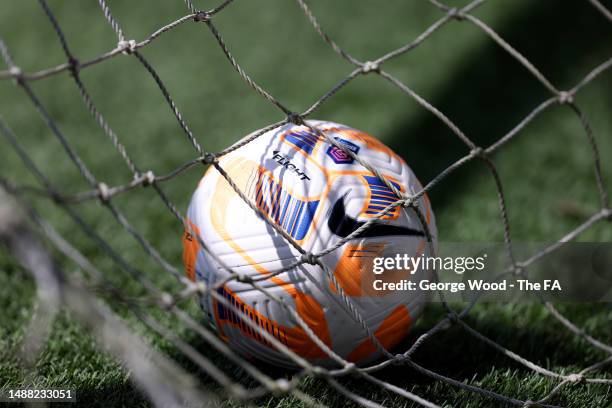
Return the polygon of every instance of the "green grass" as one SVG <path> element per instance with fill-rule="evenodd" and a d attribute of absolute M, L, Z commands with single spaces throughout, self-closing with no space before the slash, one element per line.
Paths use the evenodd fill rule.
<path fill-rule="evenodd" d="M 448 115 L 479 145 L 491 144 L 548 96 L 544 88 L 479 30 L 467 23 L 452 22 L 412 52 L 390 62 L 386 68 Z M 506 193 L 512 237 L 517 242 L 551 242 L 577 226 L 598 209 L 591 154 L 579 122 L 567 107 L 554 107 L 540 116 L 494 156 Z M 16 356 L 37 303 L 34 282 L 4 252 L 0 254 L 0 388 L 62 386 L 76 388 L 82 405 L 147 405 L 146 399 L 129 383 L 129 374 L 97 348 L 95 340 L 64 311 L 57 320 L 47 345 L 33 369 L 24 369 Z M 236 59 L 259 84 L 296 112 L 305 109 L 352 69 L 319 38 L 293 1 L 250 2 L 238 0 L 214 20 Z M 200 143 L 209 151 L 220 150 L 255 129 L 283 118 L 278 111 L 243 83 L 203 25 L 184 24 L 142 51 L 161 76 Z M 608 45 L 612 30 L 587 2 L 561 3 L 496 0 L 486 3 L 476 14 L 494 27 L 562 89 L 570 88 L 596 65 L 610 57 Z M 162 175 L 197 155 L 178 126 L 155 84 L 134 58 L 122 56 L 82 71 L 83 81 L 100 109 L 140 167 Z M 454 135 L 419 105 L 378 76 L 366 76 L 354 81 L 322 106 L 316 117 L 340 122 L 374 133 L 405 158 L 424 183 L 468 151 Z M 442 14 L 427 3 L 395 0 L 374 3 L 337 0 L 333 2 L 312 1 L 312 8 L 332 38 L 361 60 L 371 59 L 412 40 Z M 467 320 L 473 327 L 528 359 L 555 371 L 572 373 L 606 357 L 573 336 L 537 305 L 504 305 L 479 304 Z M 518 365 L 456 328 L 436 336 L 414 356 L 422 365 L 459 380 L 520 399 L 539 399 L 557 384 Z M 431 193 L 441 241 L 501 241 L 503 232 L 493 179 L 482 164 L 474 161 L 439 184 Z M 85 108 L 67 73 L 31 85 L 92 172 L 109 185 L 126 183 L 132 176 Z M 88 188 L 23 93 L 8 80 L 0 83 L 0 112 L 36 163 L 61 191 L 75 193 Z M 0 17 L 0 32 L 18 65 L 27 72 L 65 62 L 59 43 L 36 1 L 4 3 Z M 180 226 L 150 190 L 140 189 L 114 200 L 138 230 L 170 261 L 180 266 Z M 114 47 L 116 40 L 98 8 L 90 2 L 64 1 L 49 1 L 74 53 L 83 61 Z M 89 203 L 74 207 L 129 262 L 166 290 L 179 289 L 99 204 Z M 145 294 L 139 283 L 129 278 L 59 209 L 44 200 L 32 200 L 36 209 L 130 296 Z M 611 188 L 612 76 L 608 71 L 576 97 L 592 125 L 601 151 L 607 186 Z M 182 0 L 139 3 L 112 1 L 110 5 L 128 37 L 140 40 L 163 24 L 186 14 Z M 496 406 L 494 402 L 429 379 L 403 366 L 381 371 L 380 377 L 444 406 Z M 564 312 L 600 340 L 610 343 L 612 313 L 608 305 L 560 305 Z M 609 386 L 573 385 L 550 402 L 566 406 L 609 406 L 612 402 Z M 161 311 L 151 310 L 160 320 L 246 385 L 256 385 L 246 375 L 214 354 L 205 343 Z M 183 211 L 204 168 L 194 168 L 162 187 L 179 209 Z M 5 141 L 0 138 L 0 175 L 19 183 L 36 184 Z M 171 345 L 148 331 L 133 315 L 111 301 L 116 311 L 158 348 L 192 371 L 198 370 Z M 341 383 L 360 394 L 387 406 L 406 406 L 406 400 L 349 377 Z M 319 379 L 305 379 L 300 387 L 326 405 L 344 405 L 344 398 Z M 407 345 L 443 316 L 440 306 L 429 307 L 408 340 Z M 612 241 L 610 223 L 601 223 L 579 238 L 585 241 Z M 301 406 L 291 396 L 256 400 L 260 406 Z M 60 258 L 59 263 L 68 273 L 79 273 L 74 265 Z M 197 319 L 199 310 L 189 302 L 184 307 Z M 202 373 L 202 381 L 213 389 L 218 387 Z M 203 0 L 202 9 L 214 4 Z"/>

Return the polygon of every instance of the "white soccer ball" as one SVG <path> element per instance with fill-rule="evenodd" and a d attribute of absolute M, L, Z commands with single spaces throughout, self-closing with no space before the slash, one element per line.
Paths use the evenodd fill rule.
<path fill-rule="evenodd" d="M 270 277 L 272 273 L 300 259 L 300 253 L 259 215 L 243 201 L 218 170 L 211 166 L 200 182 L 192 198 L 187 217 L 193 231 L 199 235 L 207 250 L 187 230 L 183 236 L 185 268 L 190 279 L 204 282 L 210 287 L 220 282 L 230 274 L 220 263 L 241 274 L 260 279 L 259 284 L 294 310 L 323 343 L 344 359 L 359 364 L 370 362 L 382 354 L 346 305 L 347 298 L 383 347 L 389 350 L 403 340 L 421 312 L 428 297 L 425 292 L 376 290 L 373 284 L 378 278 L 386 282 L 415 281 L 432 278 L 429 271 L 398 269 L 373 274 L 374 258 L 407 254 L 412 257 L 427 256 L 436 244 L 437 232 L 429 200 L 425 194 L 417 202 L 434 243 L 428 244 L 421 221 L 413 209 L 398 206 L 379 219 L 364 233 L 320 259 L 342 290 L 338 291 L 324 269 L 307 263 Z M 308 252 L 317 253 L 337 243 L 398 198 L 382 181 L 343 151 L 304 125 L 287 124 L 262 135 L 221 158 L 219 164 L 239 188 L 267 219 L 276 224 Z M 260 333 L 267 332 L 297 354 L 313 363 L 330 366 L 335 363 L 316 344 L 283 306 L 249 284 L 230 280 L 217 292 L 227 304 L 209 295 L 201 297 L 201 305 L 219 336 L 240 354 L 282 366 L 296 366 L 292 360 L 277 350 Z M 415 194 L 423 187 L 403 160 L 373 136 L 340 124 L 321 121 L 307 121 L 374 167 L 403 193 Z M 244 323 L 241 312 L 255 323 L 257 330 Z"/>

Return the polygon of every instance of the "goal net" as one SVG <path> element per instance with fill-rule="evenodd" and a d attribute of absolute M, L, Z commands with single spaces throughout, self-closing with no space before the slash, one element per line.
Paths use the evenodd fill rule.
<path fill-rule="evenodd" d="M 427 6 L 437 13 L 436 21 L 403 46 L 366 61 L 355 56 L 330 34 L 306 0 L 296 0 L 295 6 L 320 39 L 320 48 L 329 48 L 350 67 L 347 73 L 304 111 L 297 111 L 264 87 L 235 56 L 216 20 L 229 9 L 242 7 L 240 1 L 227 0 L 210 9 L 201 10 L 190 0 L 185 0 L 185 15 L 164 25 L 142 39 L 131 39 L 128 21 L 118 21 L 106 0 L 99 0 L 99 14 L 113 30 L 117 42 L 92 58 L 83 58 L 72 50 L 70 37 L 56 16 L 55 4 L 38 1 L 61 47 L 65 62 L 37 71 L 26 71 L 13 56 L 16 45 L 0 38 L 0 51 L 5 67 L 0 72 L 1 81 L 14 83 L 29 104 L 22 118 L 0 117 L 1 151 L 13 151 L 29 172 L 26 182 L 15 174 L 0 174 L 0 236 L 12 260 L 30 273 L 36 285 L 36 306 L 18 348 L 19 360 L 25 371 L 31 370 L 48 343 L 56 317 L 64 309 L 94 336 L 95 341 L 130 373 L 130 378 L 148 401 L 157 406 L 195 406 L 223 404 L 226 397 L 240 403 L 270 404 L 286 395 L 295 405 L 322 406 L 346 401 L 369 407 L 412 404 L 433 407 L 446 404 L 444 399 L 399 385 L 385 371 L 399 365 L 412 375 L 474 397 L 475 405 L 555 406 L 577 387 L 593 387 L 595 405 L 610 403 L 609 393 L 612 344 L 589 333 L 595 330 L 567 317 L 556 305 L 533 294 L 545 314 L 597 356 L 597 362 L 573 361 L 566 370 L 557 371 L 505 347 L 504 340 L 481 332 L 472 313 L 480 298 L 461 305 L 448 303 L 440 294 L 441 318 L 427 326 L 399 350 L 385 350 L 369 327 L 364 327 L 374 344 L 383 350 L 384 360 L 362 368 L 339 357 L 314 334 L 290 305 L 280 302 L 313 341 L 337 363 L 335 369 L 317 366 L 300 357 L 275 337 L 261 330 L 261 336 L 300 368 L 288 375 L 252 362 L 231 350 L 193 311 L 193 300 L 204 294 L 218 298 L 253 330 L 260 328 L 243 312 L 216 292 L 227 280 L 212 287 L 187 279 L 176 259 L 152 243 L 148 233 L 151 224 L 161 222 L 169 234 L 192 227 L 167 191 L 192 169 L 214 166 L 254 211 L 258 211 L 221 166 L 219 159 L 271 130 L 290 123 L 304 124 L 355 160 L 397 192 L 379 171 L 318 127 L 306 123 L 339 93 L 364 77 L 376 76 L 419 106 L 450 131 L 448 135 L 466 147 L 461 157 L 448 163 L 414 195 L 402 194 L 361 228 L 320 253 L 307 252 L 275 223 L 263 218 L 301 254 L 284 271 L 305 263 L 316 264 L 319 258 L 335 250 L 370 227 L 373 221 L 399 206 L 418 212 L 417 200 L 455 172 L 477 161 L 483 164 L 496 189 L 499 219 L 508 267 L 498 275 L 529 275 L 529 268 L 594 227 L 611 222 L 612 211 L 602 169 L 611 160 L 607 151 L 602 157 L 591 123 L 575 97 L 612 67 L 612 58 L 594 64 L 586 76 L 574 79 L 573 87 L 561 88 L 476 13 L 486 1 L 475 0 L 459 8 L 434 0 Z M 512 236 L 504 181 L 492 157 L 502 151 L 542 114 L 561 104 L 581 123 L 583 143 L 588 149 L 598 201 L 596 211 L 587 214 L 577 227 L 523 259 L 517 256 Z M 456 24 L 469 25 L 515 61 L 516 67 L 533 77 L 547 96 L 506 132 L 485 145 L 477 143 L 466 130 L 386 67 L 392 62 L 418 49 L 440 30 L 454 30 Z M 239 143 L 216 152 L 207 146 L 207 138 L 194 132 L 173 98 L 173 89 L 143 53 L 171 31 L 179 35 L 190 24 L 204 27 L 226 57 L 228 66 L 246 86 L 278 111 L 278 120 Z M 171 171 L 161 175 L 143 163 L 140 153 L 132 154 L 138 144 L 114 128 L 91 90 L 100 85 L 88 80 L 87 71 L 125 58 L 134 58 L 159 89 L 159 105 L 167 107 L 185 136 L 171 143 L 187 144 L 194 153 Z M 469 378 L 457 378 L 418 359 L 419 351 L 449 329 L 504 357 L 508 365 L 549 380 L 540 394 L 523 397 L 477 385 Z M 71 114 L 48 109 L 40 94 L 45 83 L 54 79 L 73 82 L 88 113 L 112 144 L 115 153 L 125 164 L 133 177 L 121 183 L 109 183 L 100 168 L 89 164 L 95 155 L 109 155 L 111 151 L 82 153 L 90 134 L 79 134 L 78 147 L 69 133 L 79 130 L 65 125 Z M 40 160 L 69 161 L 88 187 L 82 191 L 66 192 L 52 180 L 57 177 L 40 168 Z M 165 206 L 175 223 L 151 219 L 132 220 L 124 211 L 130 196 L 147 189 L 150 206 Z M 18 131 L 19 122 L 40 118 L 47 129 L 36 136 L 38 140 L 51 139 L 61 147 L 63 157 L 45 156 L 46 141 L 38 146 L 27 145 Z M 249 284 L 275 302 L 280 301 L 258 280 L 226 267 L 231 279 Z M 99 232 L 106 227 L 96 220 L 100 212 L 110 216 L 121 230 L 115 243 Z M 591 7 L 597 17 L 612 23 L 611 10 L 597 0 L 584 1 L 581 7 Z M 133 253 L 151 260 L 152 269 L 172 278 L 145 271 Z M 451 361 L 464 351 L 448 349 L 438 350 L 444 360 Z M 356 321 L 365 322 L 346 296 L 346 306 Z M 53 225 L 61 221 L 75 231 L 68 235 Z M 27 383 L 3 380 L 3 388 L 16 388 Z M 180 42 L 192 48 L 199 40 L 184 36 Z M 164 155 L 164 146 L 155 146 L 155 156 Z M 337 396 L 317 395 L 316 388 Z M 299 37 L 291 40 L 299 53 Z M 194 233 L 203 249 L 207 245 Z M 131 121 L 147 120 L 130 116 Z M 36 54 L 36 44 L 28 44 Z M 93 258 L 92 251 L 104 255 Z M 271 52 L 263 46 L 258 52 Z M 121 108 L 129 115 L 131 107 Z M 602 324 L 610 326 L 609 316 Z"/>

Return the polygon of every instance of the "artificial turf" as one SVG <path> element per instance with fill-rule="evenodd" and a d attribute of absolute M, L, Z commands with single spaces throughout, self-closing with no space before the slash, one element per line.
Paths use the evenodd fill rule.
<path fill-rule="evenodd" d="M 550 94 L 526 70 L 475 27 L 465 22 L 451 22 L 414 50 L 384 66 L 447 115 L 479 145 L 487 146 L 508 131 Z M 507 201 L 512 238 L 517 242 L 553 242 L 599 210 L 591 152 L 580 123 L 568 107 L 556 106 L 542 114 L 492 157 L 499 171 Z M 33 368 L 22 368 L 17 353 L 26 335 L 27 322 L 37 307 L 34 282 L 5 252 L 0 252 L 0 387 L 68 387 L 76 389 L 82 405 L 149 405 L 145 397 L 129 382 L 129 374 L 98 348 L 94 339 L 65 312 L 60 313 L 45 349 Z M 252 2 L 237 0 L 214 19 L 235 58 L 258 83 L 293 110 L 301 112 L 353 69 L 318 37 L 294 2 L 279 0 Z M 241 81 L 203 24 L 188 23 L 162 36 L 142 52 L 159 73 L 200 143 L 208 151 L 220 150 L 250 132 L 283 118 L 282 114 Z M 562 89 L 569 89 L 597 65 L 610 57 L 612 27 L 588 2 L 520 1 L 490 0 L 476 12 Z M 415 102 L 379 77 L 370 75 L 356 79 L 322 106 L 315 118 L 341 122 L 378 136 L 403 157 L 424 183 L 469 151 L 451 131 Z M 82 77 L 94 100 L 140 168 L 164 174 L 196 156 L 152 80 L 133 57 L 121 56 L 83 70 Z M 592 348 L 562 327 L 539 304 L 501 305 L 477 304 L 467 323 L 505 347 L 549 369 L 570 374 L 606 357 Z M 427 2 L 310 1 L 328 34 L 359 59 L 369 60 L 411 41 L 443 14 Z M 455 327 L 432 338 L 414 357 L 419 364 L 459 380 L 519 399 L 539 399 L 558 383 L 522 367 Z M 481 163 L 475 161 L 438 184 L 430 193 L 442 242 L 501 242 L 503 233 L 494 180 Z M 31 85 L 85 163 L 99 179 L 112 186 L 132 179 L 126 166 L 85 108 L 69 75 L 64 73 Z M 11 126 L 34 161 L 62 192 L 75 193 L 88 188 L 22 91 L 10 81 L 0 81 L 0 115 Z M 59 42 L 36 1 L 3 3 L 0 15 L 0 33 L 21 69 L 28 72 L 65 62 Z M 180 225 L 150 190 L 140 189 L 114 199 L 136 228 L 171 262 L 180 268 Z M 83 61 L 113 48 L 117 41 L 96 3 L 58 0 L 49 2 L 75 54 Z M 164 289 L 175 292 L 179 287 L 98 204 L 91 202 L 74 207 L 124 258 Z M 606 72 L 575 97 L 592 125 L 601 153 L 606 186 L 612 188 L 612 115 L 612 73 Z M 52 202 L 29 197 L 35 208 L 127 294 L 138 296 L 146 294 L 139 282 L 130 279 Z M 181 0 L 140 3 L 112 1 L 108 3 L 129 38 L 141 39 L 163 25 L 187 13 Z M 381 378 L 444 406 L 497 406 L 495 402 L 427 378 L 401 365 L 377 373 Z M 570 318 L 602 342 L 612 343 L 610 304 L 559 305 Z M 574 407 L 611 405 L 610 386 L 577 384 L 564 389 L 551 403 Z M 247 386 L 256 384 L 242 372 L 215 354 L 202 340 L 161 311 L 150 309 L 157 318 Z M 204 169 L 197 166 L 161 186 L 178 208 L 185 211 L 191 193 Z M 4 139 L 0 139 L 0 175 L 16 183 L 37 184 Z M 107 299 L 119 314 L 155 346 L 195 373 L 195 366 L 166 341 L 152 334 L 129 312 Z M 408 401 L 356 378 L 340 380 L 349 389 L 386 406 L 411 406 Z M 307 378 L 299 387 L 327 405 L 345 405 L 345 398 L 320 379 Z M 415 327 L 404 347 L 445 315 L 439 305 L 430 306 Z M 580 236 L 583 241 L 612 241 L 612 227 L 604 221 Z M 258 399 L 256 406 L 299 406 L 303 403 L 287 396 Z M 77 266 L 58 256 L 58 264 L 68 273 L 80 274 Z M 200 312 L 192 301 L 182 305 L 197 319 Z M 201 372 L 202 382 L 212 389 L 219 388 Z M 197 5 L 203 9 L 214 5 L 209 1 Z M 611 377 L 609 369 L 598 374 Z"/>

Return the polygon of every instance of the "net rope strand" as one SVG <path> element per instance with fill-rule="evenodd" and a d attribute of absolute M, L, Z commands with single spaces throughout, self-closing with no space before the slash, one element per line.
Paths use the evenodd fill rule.
<path fill-rule="evenodd" d="M 147 326 L 171 343 L 188 358 L 213 377 L 233 396 L 240 399 L 252 399 L 268 393 L 277 394 L 289 393 L 309 406 L 320 406 L 320 403 L 300 390 L 298 380 L 308 375 L 321 378 L 342 395 L 362 406 L 381 406 L 345 387 L 334 379 L 350 374 L 420 405 L 432 407 L 437 404 L 370 374 L 391 364 L 405 364 L 421 374 L 463 390 L 476 393 L 484 397 L 518 406 L 546 405 L 568 385 L 586 383 L 611 384 L 611 379 L 586 376 L 612 362 L 612 347 L 590 335 L 556 309 L 551 303 L 541 301 L 552 317 L 590 346 L 611 356 L 576 373 L 565 374 L 548 370 L 515 353 L 474 329 L 465 320 L 477 299 L 457 314 L 441 296 L 441 302 L 449 314 L 423 334 L 404 354 L 394 355 L 384 348 L 360 315 L 359 310 L 344 293 L 329 270 L 326 275 L 341 295 L 345 306 L 373 343 L 386 357 L 386 361 L 360 369 L 338 356 L 320 340 L 290 305 L 276 297 L 259 282 L 308 262 L 324 267 L 318 258 L 335 250 L 351 239 L 317 253 L 308 253 L 270 219 L 262 217 L 300 255 L 285 267 L 255 279 L 232 270 L 217 259 L 230 276 L 213 287 L 189 281 L 139 232 L 112 202 L 113 198 L 142 186 L 151 187 L 172 214 L 206 248 L 199 235 L 194 233 L 182 214 L 161 189 L 161 183 L 173 180 L 188 169 L 201 164 L 214 166 L 253 211 L 259 212 L 222 168 L 218 159 L 256 139 L 264 133 L 289 123 L 303 124 L 343 151 L 384 182 L 397 195 L 397 200 L 379 213 L 363 226 L 363 231 L 398 205 L 413 210 L 426 229 L 416 201 L 454 171 L 475 159 L 483 161 L 493 177 L 498 195 L 500 218 L 511 267 L 510 273 L 517 270 L 525 271 L 528 266 L 601 222 L 609 222 L 612 217 L 608 191 L 604 183 L 599 150 L 590 121 L 575 101 L 576 94 L 612 66 L 612 58 L 602 62 L 568 91 L 558 90 L 541 71 L 485 22 L 470 14 L 486 1 L 476 0 L 461 9 L 451 7 L 437 0 L 430 0 L 431 4 L 445 14 L 412 41 L 375 59 L 361 61 L 348 52 L 328 34 L 304 0 L 295 1 L 315 31 L 334 52 L 353 65 L 353 69 L 300 115 L 291 110 L 258 84 L 237 61 L 213 21 L 215 15 L 232 6 L 233 0 L 227 0 L 207 11 L 196 9 L 191 0 L 184 0 L 189 14 L 166 24 L 141 41 L 126 40 L 125 32 L 104 0 L 98 0 L 104 18 L 114 31 L 118 42 L 114 48 L 82 63 L 73 54 L 55 16 L 45 0 L 38 0 L 62 46 L 68 62 L 31 73 L 24 73 L 11 57 L 7 46 L 0 37 L 0 53 L 8 69 L 0 71 L 0 80 L 13 79 L 25 92 L 49 129 L 92 189 L 71 195 L 61 194 L 41 172 L 0 116 L 0 131 L 19 155 L 26 166 L 37 178 L 43 188 L 22 185 L 0 176 L 0 185 L 19 197 L 33 194 L 47 197 L 67 212 L 75 223 L 128 275 L 142 284 L 160 308 L 170 313 L 259 382 L 261 387 L 248 390 L 228 377 L 203 355 L 175 336 L 164 326 L 141 309 L 136 310 Z M 468 22 L 484 33 L 530 73 L 552 96 L 540 103 L 507 133 L 487 147 L 478 146 L 450 118 L 381 66 L 388 61 L 410 52 L 425 42 L 432 34 L 448 25 L 451 21 Z M 506 201 L 503 192 L 503 183 L 490 156 L 520 134 L 525 127 L 543 112 L 556 105 L 567 105 L 579 119 L 590 148 L 601 209 L 555 243 L 542 249 L 522 262 L 514 258 Z M 378 75 L 407 95 L 436 117 L 467 146 L 469 153 L 450 165 L 413 195 L 404 195 L 376 169 L 329 136 L 326 131 L 304 121 L 340 90 L 361 76 L 370 74 Z M 206 25 L 232 67 L 247 85 L 280 111 L 284 117 L 239 143 L 217 153 L 205 151 L 185 121 L 162 78 L 138 50 L 151 44 L 161 35 L 191 21 Z M 152 170 L 141 172 L 110 125 L 96 106 L 79 74 L 81 70 L 122 55 L 134 55 L 156 83 L 183 132 L 198 155 L 164 176 L 156 176 Z M 232 279 L 249 284 L 272 301 L 280 303 L 314 343 L 339 364 L 339 368 L 327 369 L 312 365 L 267 333 L 261 333 L 276 349 L 303 368 L 291 381 L 270 378 L 234 353 L 207 328 L 196 322 L 177 305 L 184 299 L 207 294 L 222 303 L 226 300 L 215 291 Z M 419 365 L 412 360 L 411 355 L 430 338 L 455 325 L 461 327 L 466 333 L 534 372 L 560 381 L 548 394 L 523 401 L 450 378 Z M 98 180 L 71 145 L 28 83 L 66 72 L 70 72 L 86 107 L 131 171 L 132 182 L 110 187 Z M 173 294 L 162 291 L 143 273 L 131 267 L 127 261 L 72 209 L 72 203 L 99 200 L 119 224 L 163 270 L 175 276 L 183 288 Z M 104 276 L 80 253 L 57 235 L 46 233 L 52 245 L 86 271 L 94 271 L 101 280 Z M 259 328 L 240 310 L 227 301 L 226 306 L 254 331 Z M 604 18 L 611 20 L 611 12 L 598 0 L 588 0 Z M 49 224 L 37 219 L 44 231 L 49 232 Z"/>
<path fill-rule="evenodd" d="M 142 272 L 133 269 L 122 256 L 113 249 L 102 238 L 98 236 L 94 229 L 86 224 L 69 206 L 62 206 L 75 221 L 91 237 L 96 241 L 100 243 L 104 251 L 109 254 L 114 261 L 124 270 L 140 283 L 144 285 L 146 289 L 157 297 L 157 303 L 165 305 L 169 307 L 175 303 L 169 295 L 161 292 Z M 104 275 L 100 272 L 81 254 L 75 249 L 71 248 L 69 252 L 65 249 L 66 245 L 61 245 L 61 243 L 66 241 L 61 238 L 55 239 L 51 236 L 52 240 L 57 247 L 84 270 L 90 272 L 99 280 L 104 279 Z M 10 130 L 0 118 L 0 129 L 13 145 L 24 161 L 26 165 L 30 169 L 41 178 L 43 183 L 49 183 L 49 189 L 53 189 L 50 183 L 25 153 Z M 229 348 L 213 334 L 209 332 L 205 327 L 197 324 L 188 315 L 182 314 L 178 317 L 192 327 L 197 327 L 197 331 L 206 340 L 213 343 L 214 346 L 224 354 L 228 354 Z M 246 372 L 252 371 L 247 365 L 251 365 L 245 360 L 236 360 Z M 260 372 L 255 371 L 254 379 L 268 378 Z M 234 360 L 239 357 L 231 355 L 227 357 Z M 40 218 L 36 216 L 32 217 L 39 223 Z M 46 226 L 45 232 L 48 233 L 50 226 Z M 85 259 L 86 263 L 81 260 Z"/>

